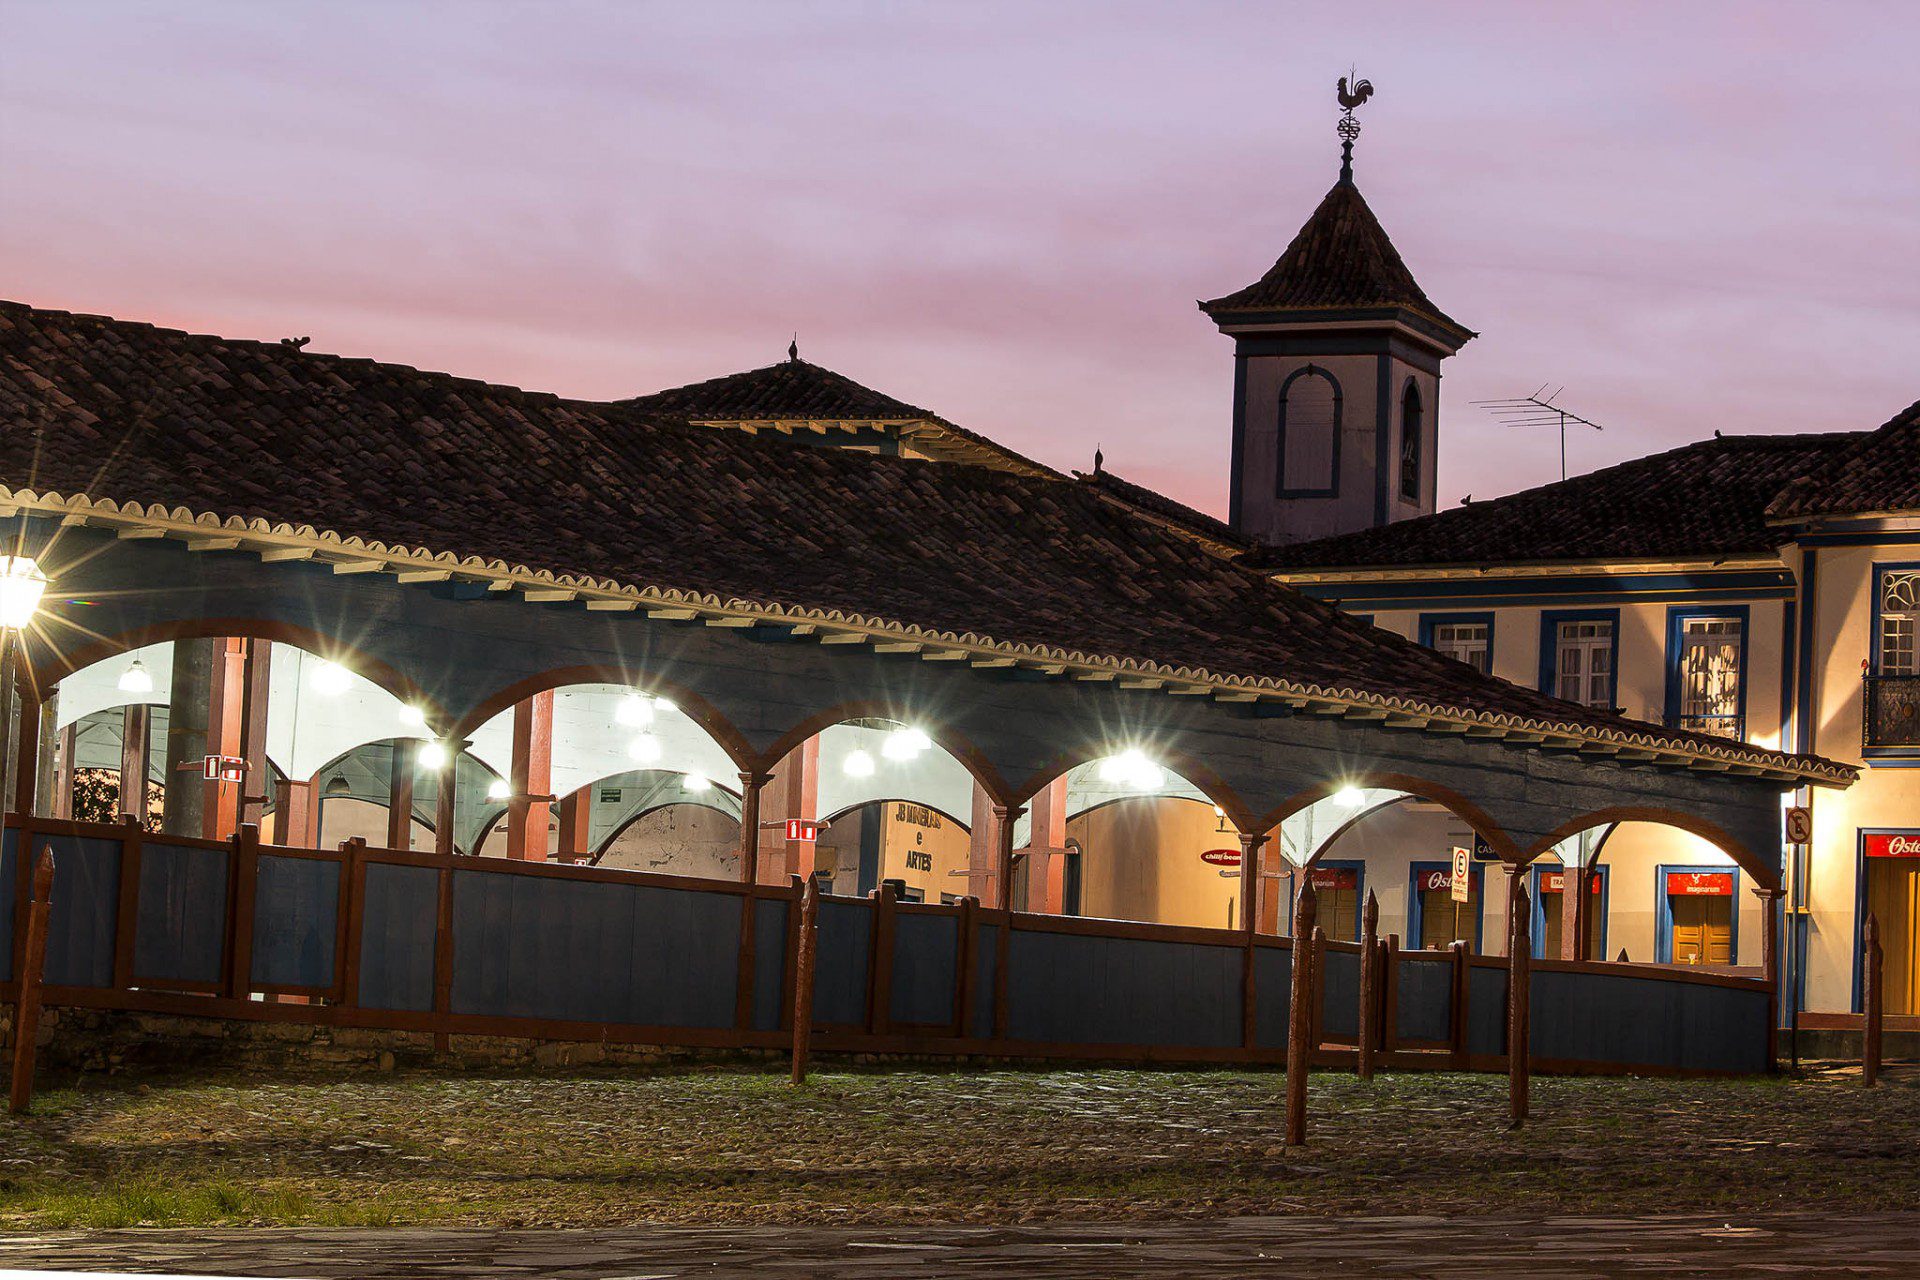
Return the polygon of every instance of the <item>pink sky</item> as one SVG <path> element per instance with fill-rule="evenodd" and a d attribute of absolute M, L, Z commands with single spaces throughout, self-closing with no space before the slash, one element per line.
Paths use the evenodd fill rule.
<path fill-rule="evenodd" d="M 1352 60 L 1377 86 L 1356 158 L 1359 183 L 1432 298 L 1483 336 L 1450 362 L 1442 411 L 1441 502 L 1502 492 L 1557 476 L 1556 440 L 1493 425 L 1469 400 L 1565 384 L 1565 401 L 1608 427 L 1570 443 L 1576 472 L 1710 434 L 1873 427 L 1920 396 L 1920 117 L 1911 94 L 1920 5 L 1898 4 L 851 4 L 121 4 L 0 1 L 0 296 L 240 337 L 313 336 L 313 346 L 585 397 L 615 398 L 773 362 L 797 329 L 803 355 L 1063 467 L 1086 467 L 1100 442 L 1113 469 L 1217 513 L 1225 509 L 1231 350 L 1192 304 L 1249 282 L 1269 265 L 1336 175 L 1334 80 Z"/>

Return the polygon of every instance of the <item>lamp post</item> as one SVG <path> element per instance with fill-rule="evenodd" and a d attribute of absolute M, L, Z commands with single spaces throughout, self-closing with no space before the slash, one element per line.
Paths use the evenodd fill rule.
<path fill-rule="evenodd" d="M 13 765 L 12 752 L 13 744 L 12 701 L 17 683 L 13 677 L 17 634 L 32 622 L 48 584 L 48 579 L 31 557 L 8 555 L 0 558 L 0 688 L 4 703 L 0 710 L 0 772 L 0 798 L 12 780 Z M 0 817 L 6 807 L 0 804 Z"/>

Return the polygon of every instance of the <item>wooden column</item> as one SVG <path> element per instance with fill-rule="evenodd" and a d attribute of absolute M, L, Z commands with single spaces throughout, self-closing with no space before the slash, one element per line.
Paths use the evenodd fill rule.
<path fill-rule="evenodd" d="M 403 738 L 394 741 L 390 761 L 388 820 L 385 844 L 390 849 L 407 850 L 411 849 L 411 830 L 414 805 L 414 785 L 419 744 L 417 739 Z"/>
<path fill-rule="evenodd" d="M 1509 896 L 1512 925 L 1509 935 L 1509 963 L 1507 1048 L 1509 1064 L 1510 1108 L 1511 1127 L 1519 1128 L 1528 1117 L 1530 1084 L 1530 1034 L 1529 1030 L 1530 934 L 1529 898 L 1523 882 L 1517 882 L 1517 887 Z"/>
<path fill-rule="evenodd" d="M 560 799 L 558 810 L 558 839 L 557 860 L 563 863 L 586 862 L 590 856 L 590 831 L 592 796 L 590 788 L 581 788 Z"/>
<path fill-rule="evenodd" d="M 740 846 L 741 876 L 742 883 L 753 884 L 759 882 L 761 804 L 763 791 L 769 779 L 767 773 L 743 771 L 739 775 L 741 786 Z"/>
<path fill-rule="evenodd" d="M 997 960 L 994 975 L 994 1035 L 1002 1039 L 1009 1035 L 1009 994 L 1011 979 L 1011 938 L 1014 926 L 1013 907 L 1010 901 L 1012 880 L 1014 826 L 1023 811 L 1020 807 L 994 804 L 991 809 L 996 847 L 996 905 L 1007 913 L 996 937 Z"/>
<path fill-rule="evenodd" d="M 1316 896 L 1309 875 L 1301 875 L 1296 904 L 1291 956 L 1290 1005 L 1286 1057 L 1285 1112 L 1285 1143 L 1289 1146 L 1305 1145 L 1307 1126 L 1307 1084 L 1314 1025 L 1312 956 L 1316 953 L 1312 939 L 1317 912 Z"/>
<path fill-rule="evenodd" d="M 30 885 L 30 903 L 27 916 L 23 961 L 15 1010 L 11 1068 L 10 1111 L 16 1115 L 24 1113 L 30 1104 L 37 1053 L 37 1033 L 55 861 L 50 850 L 43 850 L 35 862 Z M 20 854 L 25 855 L 24 831 Z"/>
<path fill-rule="evenodd" d="M 1782 924 L 1779 905 L 1785 896 L 1785 889 L 1756 887 L 1752 891 L 1761 904 L 1761 948 L 1763 979 L 1769 988 L 1768 1033 L 1768 1057 L 1769 1071 L 1777 1067 L 1777 1045 L 1782 997 L 1779 934 Z"/>
<path fill-rule="evenodd" d="M 979 783 L 974 781 L 971 794 L 968 873 L 966 877 L 967 893 L 990 907 L 1000 902 L 996 873 L 998 866 L 998 836 L 995 824 L 993 800 Z"/>
<path fill-rule="evenodd" d="M 47 807 L 54 818 L 71 819 L 73 815 L 73 790 L 75 771 L 75 758 L 79 725 L 76 721 L 59 730 L 55 753 L 52 785 Z"/>
<path fill-rule="evenodd" d="M 1559 958 L 1565 960 L 1581 960 L 1585 958 L 1583 922 L 1587 913 L 1585 909 L 1588 885 L 1586 869 L 1577 865 L 1563 865 L 1560 908 L 1561 920 L 1561 950 Z"/>
<path fill-rule="evenodd" d="M 1259 853 L 1259 875 L 1265 885 L 1258 895 L 1257 931 L 1274 937 L 1281 933 L 1283 911 L 1291 901 L 1292 879 L 1288 874 L 1290 864 L 1283 853 L 1279 836 L 1280 828 L 1276 827 L 1270 832 Z"/>
<path fill-rule="evenodd" d="M 815 820 L 818 816 L 818 763 L 819 739 L 816 735 L 793 749 L 778 763 L 763 791 L 761 802 L 761 822 L 782 825 L 763 828 L 759 841 L 759 883 L 776 885 L 788 883 L 792 876 L 812 876 L 816 842 L 786 840 L 783 824 L 792 819 Z"/>
<path fill-rule="evenodd" d="M 1067 783 L 1064 775 L 1034 795 L 1029 803 L 1029 836 L 1026 852 L 1028 861 L 1026 910 L 1057 915 L 1064 911 Z"/>
<path fill-rule="evenodd" d="M 245 641 L 242 701 L 239 726 L 239 741 L 236 753 L 245 760 L 244 780 L 239 799 L 239 823 L 259 826 L 263 818 L 272 776 L 267 754 L 267 729 L 272 648 L 268 640 L 253 639 Z"/>
<path fill-rule="evenodd" d="M 512 713 L 512 752 L 510 768 L 511 795 L 508 808 L 507 857 L 520 860 L 544 861 L 547 857 L 552 810 L 551 767 L 554 693 L 550 689 L 515 704 Z"/>
<path fill-rule="evenodd" d="M 1378 904 L 1373 890 L 1369 888 L 1363 909 L 1360 963 L 1357 1072 L 1360 1079 L 1369 1081 L 1373 1078 L 1382 1007 L 1379 993 L 1382 976 L 1378 942 Z"/>
<path fill-rule="evenodd" d="M 811 1041 L 815 959 L 817 948 L 817 921 L 820 889 L 817 877 L 808 875 L 800 889 L 798 936 L 793 968 L 794 988 L 792 1014 L 791 1083 L 797 1086 L 805 1082 Z"/>
<path fill-rule="evenodd" d="M 1884 978 L 1884 960 L 1876 914 L 1869 912 L 1865 918 L 1862 934 L 1863 956 L 1863 1007 L 1862 1084 L 1873 1088 L 1877 1083 L 1881 1065 L 1883 1034 Z"/>
<path fill-rule="evenodd" d="M 204 755 L 242 756 L 247 681 L 248 641 L 237 636 L 214 640 L 208 687 Z M 179 782 L 203 788 L 200 837 L 208 839 L 230 838 L 239 828 L 242 796 L 250 780 L 234 783 L 211 779 L 184 769 Z"/>
<path fill-rule="evenodd" d="M 283 846 L 306 848 L 319 847 L 318 783 L 314 780 L 282 780 L 276 784 L 273 842 Z"/>
<path fill-rule="evenodd" d="M 119 813 L 143 826 L 148 816 L 148 782 L 150 771 L 151 708 L 145 704 L 127 705 L 123 710 Z"/>
<path fill-rule="evenodd" d="M 457 818 L 457 801 L 456 768 L 460 755 L 472 744 L 468 741 L 448 741 L 443 744 L 448 756 L 446 765 L 435 773 L 436 792 L 435 811 L 435 851 L 444 855 L 451 855 L 456 852 L 455 829 Z"/>
<path fill-rule="evenodd" d="M 1257 982 L 1257 951 L 1255 940 L 1258 932 L 1259 864 L 1261 849 L 1267 838 L 1264 834 L 1252 834 L 1241 832 L 1238 837 L 1241 847 L 1241 908 L 1238 923 L 1243 936 L 1242 975 L 1242 1047 L 1250 1051 L 1257 1048 L 1258 995 Z"/>

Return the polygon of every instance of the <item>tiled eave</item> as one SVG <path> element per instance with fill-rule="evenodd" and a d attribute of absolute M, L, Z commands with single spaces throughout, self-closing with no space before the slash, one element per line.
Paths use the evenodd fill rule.
<path fill-rule="evenodd" d="M 1855 768 L 1814 757 L 1786 756 L 1733 743 L 1717 744 L 1472 710 L 1361 690 L 1320 687 L 1273 677 L 1238 676 L 1038 645 L 1006 643 L 984 634 L 937 631 L 883 618 L 656 586 L 638 587 L 603 579 L 562 574 L 476 557 L 363 540 L 313 528 L 169 507 L 0 487 L 0 518 L 23 511 L 59 516 L 64 525 L 110 530 L 123 539 L 163 538 L 184 543 L 190 551 L 250 552 L 269 562 L 304 562 L 330 566 L 334 574 L 379 574 L 406 584 L 466 580 L 540 604 L 577 603 L 589 611 L 643 612 L 650 617 L 725 627 L 776 625 L 824 644 L 869 646 L 874 652 L 916 656 L 922 661 L 967 663 L 975 668 L 1024 668 L 1049 676 L 1232 704 L 1262 704 L 1276 711 L 1378 723 L 1382 728 L 1467 737 L 1662 767 L 1756 777 L 1783 784 L 1848 785 L 1858 776 Z"/>
<path fill-rule="evenodd" d="M 1330 583 L 1412 582 L 1471 582 L 1495 579 L 1590 577 L 1602 578 L 1655 573 L 1723 573 L 1760 570 L 1784 570 L 1787 566 L 1777 554 L 1765 553 L 1697 559 L 1647 559 L 1519 561 L 1486 565 L 1453 564 L 1327 567 L 1269 570 L 1266 575 L 1278 582 L 1291 585 Z"/>
<path fill-rule="evenodd" d="M 967 437 L 939 421 L 922 418 L 905 419 L 690 419 L 693 425 L 746 431 L 750 434 L 819 435 L 873 431 L 896 433 L 922 451 L 941 460 L 968 462 L 1030 477 L 1059 479 L 1058 473 L 1025 459 Z"/>

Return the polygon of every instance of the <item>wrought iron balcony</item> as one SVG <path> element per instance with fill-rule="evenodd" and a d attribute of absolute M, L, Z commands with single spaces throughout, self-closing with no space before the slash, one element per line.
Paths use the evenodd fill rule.
<path fill-rule="evenodd" d="M 1864 727 L 1863 744 L 1868 747 L 1920 747 L 1920 675 L 1870 675 L 1864 677 Z"/>
<path fill-rule="evenodd" d="M 1742 741 L 1745 736 L 1744 716 L 1736 714 L 1680 714 L 1669 717 L 1669 727 Z"/>

